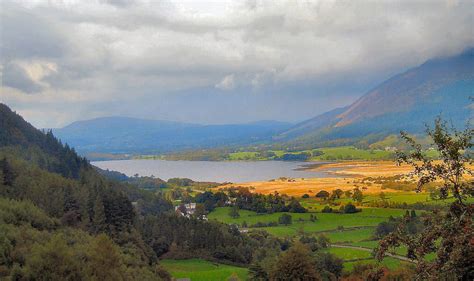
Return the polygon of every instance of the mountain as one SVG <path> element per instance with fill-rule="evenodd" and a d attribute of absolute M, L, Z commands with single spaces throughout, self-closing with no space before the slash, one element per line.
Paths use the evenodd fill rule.
<path fill-rule="evenodd" d="M 352 104 L 346 107 L 333 110 L 298 124 L 286 131 L 277 135 L 275 139 L 281 141 L 289 141 L 293 144 L 330 144 L 345 143 L 358 140 L 362 138 L 380 139 L 390 134 L 397 134 L 402 130 L 412 133 L 422 133 L 425 128 L 425 124 L 431 124 L 438 114 L 458 127 L 463 127 L 473 115 L 473 104 L 469 97 L 474 97 L 474 49 L 470 49 L 456 56 L 434 59 L 389 79 L 367 93 Z"/>
<path fill-rule="evenodd" d="M 271 136 L 287 129 L 292 125 L 287 123 L 272 121 L 263 121 L 246 124 L 216 125 L 204 125 L 154 120 L 148 120 L 124 117 L 106 117 L 89 120 L 75 122 L 63 128 L 53 130 L 54 134 L 63 141 L 76 148 L 79 152 L 84 154 L 92 152 L 115 153 L 158 153 L 178 150 L 203 148 L 227 145 L 241 145 L 270 140 Z"/>

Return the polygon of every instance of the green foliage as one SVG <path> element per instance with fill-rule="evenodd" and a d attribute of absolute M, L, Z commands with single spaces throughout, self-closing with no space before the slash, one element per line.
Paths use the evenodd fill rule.
<path fill-rule="evenodd" d="M 229 212 L 229 216 L 234 219 L 240 217 L 240 214 L 239 214 L 237 206 L 234 206 L 230 208 Z"/>
<path fill-rule="evenodd" d="M 353 191 L 352 195 L 352 199 L 353 199 L 358 202 L 361 203 L 363 200 L 364 196 L 361 190 L 357 188 L 356 187 Z"/>
<path fill-rule="evenodd" d="M 280 280 L 284 281 L 289 280 L 319 280 L 320 276 L 316 270 L 314 266 L 312 258 L 309 251 L 303 244 L 299 243 L 294 243 L 296 244 L 292 247 L 285 253 L 280 256 L 276 264 L 274 270 L 270 274 L 270 280 Z"/>
<path fill-rule="evenodd" d="M 359 211 L 352 203 L 349 203 L 345 205 L 343 211 L 344 209 L 344 213 L 349 214 L 355 213 Z"/>
<path fill-rule="evenodd" d="M 318 198 L 326 199 L 329 198 L 330 195 L 329 192 L 325 191 L 326 190 L 322 190 L 320 191 L 316 194 L 317 199 Z"/>
<path fill-rule="evenodd" d="M 292 224 L 292 216 L 288 214 L 284 214 L 286 213 L 282 214 L 278 219 L 278 222 L 279 224 L 288 225 Z"/>
<path fill-rule="evenodd" d="M 464 153 L 473 147 L 472 140 L 474 130 L 468 128 L 462 132 L 451 129 L 440 119 L 436 119 L 434 130 L 427 128 L 427 133 L 432 139 L 441 157 L 441 162 L 435 162 L 423 155 L 422 146 L 403 132 L 402 136 L 414 150 L 408 154 L 398 154 L 399 161 L 407 163 L 413 166 L 414 170 L 412 174 L 417 176 L 419 192 L 425 184 L 440 180 L 443 184 L 439 189 L 441 197 L 445 198 L 451 193 L 456 200 L 450 205 L 448 210 L 436 210 L 430 215 L 426 215 L 423 222 L 425 227 L 421 233 L 413 235 L 408 223 L 417 217 L 407 214 L 398 226 L 396 231 L 391 233 L 381 241 L 377 255 L 380 260 L 389 248 L 404 244 L 408 249 L 408 257 L 417 260 L 417 273 L 419 277 L 428 279 L 434 276 L 443 279 L 470 279 L 474 276 L 472 264 L 474 249 L 471 242 L 474 238 L 474 232 L 472 226 L 473 204 L 466 202 L 466 198 L 474 196 L 472 182 L 467 182 L 463 176 L 474 173 L 466 166 L 473 161 Z M 427 261 L 425 257 L 431 253 L 436 253 L 436 258 L 432 261 Z"/>

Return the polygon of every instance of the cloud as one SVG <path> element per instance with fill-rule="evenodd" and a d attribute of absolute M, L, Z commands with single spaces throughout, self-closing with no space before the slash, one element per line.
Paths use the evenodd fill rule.
<path fill-rule="evenodd" d="M 216 88 L 224 90 L 231 90 L 235 88 L 236 84 L 234 74 L 230 74 L 232 75 L 228 75 L 223 78 L 222 81 L 215 85 Z"/>
<path fill-rule="evenodd" d="M 7 90 L 16 93 L 1 96 L 1 100 L 35 116 L 36 125 L 47 127 L 66 123 L 93 115 L 143 114 L 140 108 L 155 104 L 163 104 L 170 100 L 176 105 L 181 101 L 181 109 L 168 112 L 164 109 L 149 111 L 147 117 L 209 122 L 216 121 L 240 122 L 244 115 L 256 119 L 302 120 L 337 106 L 346 105 L 369 89 L 392 75 L 421 63 L 430 58 L 454 54 L 474 45 L 473 22 L 474 14 L 471 1 L 324 1 L 180 1 L 118 0 L 114 1 L 2 1 L 0 5 L 1 37 L 2 92 Z M 206 101 L 194 115 L 181 113 L 195 111 L 187 102 L 191 96 Z M 210 109 L 227 107 L 231 100 L 233 104 L 241 103 L 240 112 L 217 112 Z M 51 124 L 52 110 L 56 116 L 63 116 L 60 123 Z M 37 106 L 32 101 L 38 99 L 48 101 Z M 272 107 L 276 110 L 257 110 L 263 107 Z M 123 108 L 132 104 L 135 108 Z"/>

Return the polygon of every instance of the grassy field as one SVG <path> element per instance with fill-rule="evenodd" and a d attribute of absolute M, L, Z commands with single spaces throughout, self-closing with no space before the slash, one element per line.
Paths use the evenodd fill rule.
<path fill-rule="evenodd" d="M 338 230 L 337 229 L 342 227 L 345 229 L 353 230 L 355 228 L 359 228 L 374 227 L 391 216 L 397 217 L 403 215 L 406 211 L 399 209 L 371 208 L 363 208 L 362 212 L 351 214 L 325 213 L 314 213 L 318 219 L 314 222 L 309 221 L 310 213 L 299 214 L 291 213 L 293 220 L 293 224 L 288 226 L 283 226 L 265 227 L 264 229 L 268 232 L 279 237 L 292 236 L 303 230 L 308 233 L 319 233 Z M 214 219 L 225 223 L 241 225 L 244 221 L 249 225 L 259 222 L 277 222 L 282 213 L 264 214 L 258 214 L 251 211 L 239 210 L 240 217 L 235 219 L 228 216 L 229 210 L 228 206 L 221 208 L 217 208 L 208 215 L 209 219 Z"/>
<path fill-rule="evenodd" d="M 201 281 L 226 280 L 235 273 L 238 276 L 240 280 L 247 280 L 248 269 L 234 266 L 219 264 L 200 259 L 190 259 L 186 260 L 162 260 L 160 263 L 166 270 L 170 272 L 173 278 L 189 278 L 193 281 Z"/>
<path fill-rule="evenodd" d="M 331 160 L 374 160 L 391 159 L 393 156 L 393 152 L 382 150 L 363 150 L 350 146 L 343 146 L 345 147 L 322 148 L 316 150 L 323 152 L 323 155 L 312 157 L 311 160 L 326 160 L 324 161 Z"/>

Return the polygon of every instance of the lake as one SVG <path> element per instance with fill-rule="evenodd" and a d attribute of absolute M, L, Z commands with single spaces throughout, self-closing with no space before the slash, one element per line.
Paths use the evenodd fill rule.
<path fill-rule="evenodd" d="M 327 173 L 320 171 L 314 171 L 304 170 L 305 166 L 318 164 L 318 162 L 295 162 L 273 161 L 246 161 L 224 162 L 200 161 L 178 161 L 156 160 L 114 160 L 110 161 L 102 161 L 92 162 L 92 164 L 102 169 L 107 169 L 122 172 L 128 176 L 132 176 L 137 173 L 141 176 L 154 176 L 166 180 L 177 177 L 182 178 L 189 178 L 196 181 L 222 182 L 243 183 L 241 182 L 260 181 L 275 179 L 282 177 L 300 178 L 321 177 L 330 177 Z"/>

